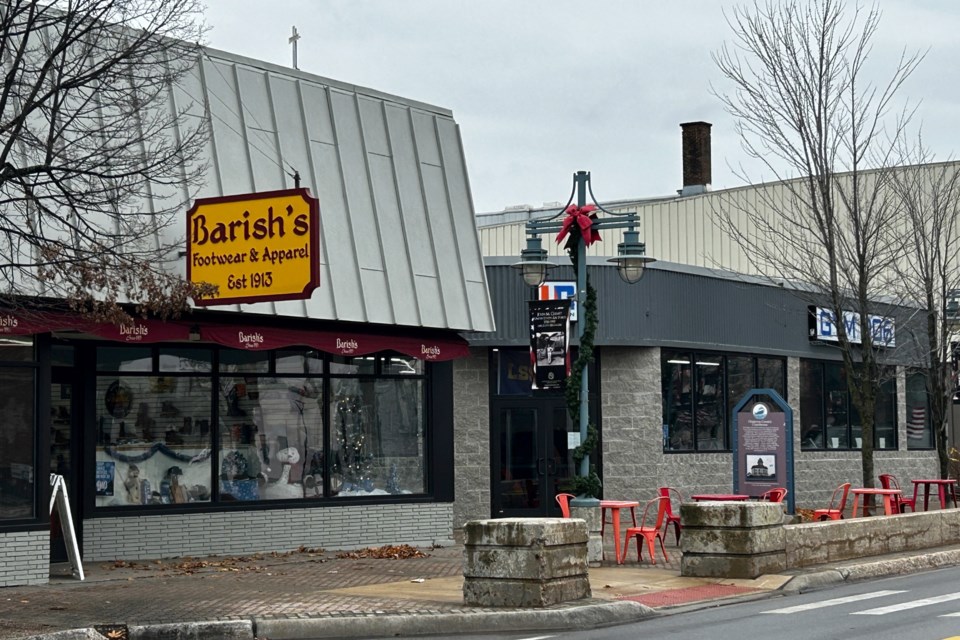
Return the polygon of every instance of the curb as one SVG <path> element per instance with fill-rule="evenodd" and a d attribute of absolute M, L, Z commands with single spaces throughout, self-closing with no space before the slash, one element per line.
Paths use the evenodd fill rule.
<path fill-rule="evenodd" d="M 797 575 L 781 587 L 781 591 L 792 593 L 802 592 L 836 584 L 911 573 L 960 564 L 960 549 L 935 552 L 925 554 L 865 562 Z"/>
<path fill-rule="evenodd" d="M 481 630 L 488 632 L 513 632 L 550 629 L 584 629 L 619 625 L 655 615 L 655 610 L 639 603 L 627 601 L 617 601 L 606 603 L 596 603 L 551 610 L 518 610 L 425 614 L 395 614 L 282 618 L 201 622 L 132 626 L 128 628 L 128 640 L 254 640 L 260 636 L 274 640 L 297 640 L 331 638 L 362 638 L 403 635 L 438 635 L 466 633 Z M 91 628 L 62 631 L 33 637 L 23 640 L 104 640 L 104 636 Z"/>
<path fill-rule="evenodd" d="M 256 635 L 274 640 L 298 640 L 318 638 L 366 638 L 378 636 L 434 635 L 457 634 L 471 632 L 511 632 L 535 630 L 593 628 L 627 623 L 654 615 L 654 609 L 635 602 L 619 601 L 601 604 L 591 604 L 556 610 L 495 611 L 437 614 L 405 614 L 356 617 L 296 618 L 256 620 Z"/>

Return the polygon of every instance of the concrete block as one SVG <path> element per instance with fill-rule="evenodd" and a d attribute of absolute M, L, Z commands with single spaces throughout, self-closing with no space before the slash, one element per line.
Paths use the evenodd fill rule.
<path fill-rule="evenodd" d="M 949 545 L 960 544 L 960 509 L 948 509 L 942 513 L 941 520 L 941 538 L 944 545 Z"/>
<path fill-rule="evenodd" d="M 681 543 L 682 553 L 732 554 L 741 555 L 785 551 L 785 538 L 782 526 L 774 527 L 742 528 L 723 528 L 705 529 L 684 527 Z"/>
<path fill-rule="evenodd" d="M 469 578 L 494 578 L 532 580 L 547 580 L 553 578 L 588 574 L 586 543 L 573 545 L 514 547 L 465 546 L 463 576 Z"/>
<path fill-rule="evenodd" d="M 558 518 L 502 518 L 498 519 L 477 520 L 468 522 L 464 525 L 465 545 L 482 546 L 486 545 L 505 546 L 529 546 L 535 544 L 547 546 L 580 543 L 587 543 L 587 526 L 583 520 Z"/>
<path fill-rule="evenodd" d="M 688 527 L 719 528 L 724 527 L 733 528 L 773 526 L 782 524 L 784 511 L 782 504 L 766 502 L 693 502 L 681 504 L 681 517 L 685 532 Z"/>
<path fill-rule="evenodd" d="M 467 605 L 494 607 L 507 607 L 538 608 L 550 606 L 557 603 L 591 597 L 591 590 L 589 580 L 585 575 L 580 577 L 560 578 L 544 582 L 534 581 L 505 581 L 498 579 L 475 579 L 465 580 L 463 587 L 464 601 Z"/>
<path fill-rule="evenodd" d="M 585 521 L 578 519 L 512 518 L 466 522 L 464 529 L 464 601 L 466 605 L 501 607 L 543 607 L 566 601 L 590 596 L 587 562 L 588 535 Z"/>
<path fill-rule="evenodd" d="M 828 552 L 829 562 L 837 562 L 864 557 L 885 554 L 889 546 L 889 531 L 871 521 L 893 520 L 893 518 L 881 517 L 874 518 L 859 518 L 842 521 L 844 525 L 842 536 L 831 536 L 825 542 Z M 886 527 L 895 526 L 890 522 L 886 522 Z"/>
<path fill-rule="evenodd" d="M 833 536 L 842 535 L 844 525 L 842 521 L 827 521 L 798 525 L 790 525 L 784 526 L 786 559 L 788 568 L 802 567 L 825 563 L 829 561 L 828 549 L 825 542 Z"/>
<path fill-rule="evenodd" d="M 786 555 L 783 551 L 774 553 L 741 556 L 717 554 L 683 554 L 681 561 L 681 575 L 692 577 L 705 577 L 753 579 L 765 574 L 774 574 L 786 570 Z"/>
<path fill-rule="evenodd" d="M 579 506 L 583 503 L 578 499 L 573 499 L 570 504 L 572 518 L 584 520 L 588 532 L 587 555 L 587 561 L 590 566 L 599 566 L 603 557 L 603 543 L 601 533 L 602 522 L 601 511 L 598 500 L 595 504 L 588 506 Z"/>

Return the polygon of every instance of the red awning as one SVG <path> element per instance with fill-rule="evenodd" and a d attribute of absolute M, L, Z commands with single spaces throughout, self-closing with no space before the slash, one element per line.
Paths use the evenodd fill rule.
<path fill-rule="evenodd" d="M 389 334 L 345 329 L 341 331 L 278 328 L 239 324 L 235 325 L 178 320 L 170 321 L 135 319 L 132 323 L 124 325 L 92 322 L 71 314 L 19 312 L 0 312 L 0 335 L 25 335 L 55 331 L 74 330 L 95 335 L 104 339 L 128 343 L 189 342 L 192 328 L 200 328 L 200 339 L 233 348 L 252 350 L 270 350 L 294 346 L 307 346 L 327 353 L 344 356 L 359 356 L 389 350 L 427 361 L 442 361 L 465 357 L 469 354 L 468 342 L 453 334 L 423 337 L 398 327 Z"/>
<path fill-rule="evenodd" d="M 345 356 L 360 356 L 387 350 L 392 350 L 412 357 L 429 361 L 448 360 L 467 356 L 469 352 L 468 343 L 460 337 L 437 337 L 421 338 L 402 334 L 399 329 L 397 336 L 363 332 L 297 330 L 263 327 L 246 327 L 239 325 L 209 325 L 199 324 L 201 339 L 211 341 L 233 348 L 253 350 L 269 350 L 297 345 L 308 346 L 327 353 Z"/>

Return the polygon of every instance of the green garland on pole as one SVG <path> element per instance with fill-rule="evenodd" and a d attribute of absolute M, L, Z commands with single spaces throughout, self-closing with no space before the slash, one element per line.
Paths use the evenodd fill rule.
<path fill-rule="evenodd" d="M 587 289 L 585 302 L 580 310 L 582 317 L 580 321 L 584 322 L 584 330 L 580 342 L 578 355 L 566 384 L 565 395 L 569 415 L 574 424 L 579 424 L 581 383 L 583 372 L 594 359 L 594 341 L 598 320 L 596 291 L 586 278 Z M 572 482 L 575 494 L 580 497 L 600 498 L 602 485 L 594 464 L 590 463 L 589 472 L 586 476 L 579 475 L 579 468 L 584 457 L 594 451 L 599 443 L 598 431 L 592 421 L 588 421 L 587 437 L 573 452 L 573 458 L 576 469 Z M 575 274 L 578 269 L 576 247 L 572 247 L 569 251 Z"/>

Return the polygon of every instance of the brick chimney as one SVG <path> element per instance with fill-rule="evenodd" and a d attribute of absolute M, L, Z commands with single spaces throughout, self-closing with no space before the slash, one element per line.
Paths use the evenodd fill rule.
<path fill-rule="evenodd" d="M 699 121 L 680 124 L 682 130 L 682 146 L 683 188 L 679 193 L 683 195 L 694 195 L 709 191 L 712 180 L 711 157 L 711 123 Z"/>

